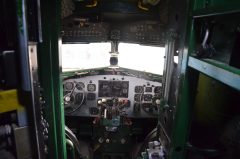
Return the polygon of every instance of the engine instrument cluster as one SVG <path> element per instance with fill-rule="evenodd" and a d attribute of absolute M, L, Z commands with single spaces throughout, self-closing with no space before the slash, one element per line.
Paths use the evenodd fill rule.
<path fill-rule="evenodd" d="M 128 92 L 129 82 L 127 81 L 104 81 L 100 80 L 99 83 L 99 87 L 98 96 L 101 97 L 120 97 L 127 98 L 128 96 Z"/>
<path fill-rule="evenodd" d="M 63 82 L 64 94 L 64 103 L 66 115 L 73 116 L 90 117 L 103 116 L 107 118 L 105 119 L 111 118 L 111 122 L 115 122 L 117 122 L 118 116 L 124 115 L 128 117 L 137 118 L 152 118 L 156 117 L 157 111 L 156 100 L 161 98 L 162 90 L 162 83 L 153 81 L 151 81 L 140 78 L 130 76 L 116 75 L 95 75 L 93 76 L 89 76 L 78 78 L 68 79 Z M 114 121 L 112 120 L 114 115 Z M 118 125 L 117 123 L 114 124 Z"/>

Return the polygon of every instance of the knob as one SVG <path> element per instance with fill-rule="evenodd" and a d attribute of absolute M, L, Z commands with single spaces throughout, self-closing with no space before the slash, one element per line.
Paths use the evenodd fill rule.
<path fill-rule="evenodd" d="M 104 141 L 105 140 L 101 137 L 98 139 L 99 143 L 103 143 Z"/>
<path fill-rule="evenodd" d="M 102 101 L 102 103 L 106 103 L 107 101 L 107 99 L 103 98 Z"/>
<path fill-rule="evenodd" d="M 70 96 L 66 96 L 64 99 L 66 102 L 70 102 L 71 98 Z"/>
<path fill-rule="evenodd" d="M 102 100 L 98 100 L 97 102 L 100 106 L 102 104 Z"/>

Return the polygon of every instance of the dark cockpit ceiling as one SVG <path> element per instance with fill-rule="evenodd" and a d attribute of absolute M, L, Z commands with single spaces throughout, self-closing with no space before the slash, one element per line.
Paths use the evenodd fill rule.
<path fill-rule="evenodd" d="M 161 0 L 155 4 L 143 3 L 143 0 L 63 0 L 62 15 L 62 37 L 63 43 L 85 43 L 96 42 L 113 41 L 133 43 L 151 45 L 164 46 L 165 37 L 164 32 L 168 19 L 168 10 L 167 6 L 168 0 Z"/>

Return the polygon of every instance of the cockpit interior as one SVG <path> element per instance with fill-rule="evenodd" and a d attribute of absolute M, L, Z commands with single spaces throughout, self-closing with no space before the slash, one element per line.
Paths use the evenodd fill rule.
<path fill-rule="evenodd" d="M 164 31 L 166 27 L 167 19 L 167 8 L 160 12 L 160 6 L 166 5 L 168 1 L 163 1 L 154 3 L 135 1 L 130 2 L 124 1 L 91 1 L 87 2 L 71 1 L 65 0 L 62 10 L 62 44 L 63 94 L 65 117 L 66 124 L 75 134 L 81 145 L 81 154 L 90 158 L 123 159 L 137 158 L 147 145 L 149 140 L 156 138 L 157 131 L 156 127 L 160 103 L 163 98 L 163 77 L 165 49 L 165 44 Z M 167 133 L 162 135 L 167 144 L 169 137 Z M 147 135 L 149 139 L 145 139 Z"/>
<path fill-rule="evenodd" d="M 3 0 L 0 3 L 0 135 L 0 159 L 7 159 L 183 159 L 236 159 L 240 158 L 239 150 L 240 146 L 239 136 L 240 130 L 239 103 L 240 77 L 240 50 L 239 46 L 240 38 L 240 4 L 238 0 L 226 1 L 222 0 L 95 0 Z"/>

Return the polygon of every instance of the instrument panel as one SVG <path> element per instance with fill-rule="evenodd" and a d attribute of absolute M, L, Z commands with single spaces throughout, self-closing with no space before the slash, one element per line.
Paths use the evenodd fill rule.
<path fill-rule="evenodd" d="M 98 97 L 118 97 L 127 98 L 128 96 L 128 92 L 129 82 L 127 81 L 111 81 L 99 80 L 98 84 L 99 86 Z"/>
<path fill-rule="evenodd" d="M 63 82 L 64 96 L 64 103 L 66 115 L 73 116 L 90 117 L 94 117 L 99 115 L 99 101 L 105 101 L 109 103 L 115 102 L 116 100 L 120 103 L 126 102 L 124 106 L 120 105 L 122 113 L 123 111 L 128 117 L 137 118 L 152 118 L 156 117 L 157 113 L 157 108 L 155 102 L 156 99 L 160 99 L 162 95 L 162 83 L 154 81 L 151 81 L 135 77 L 130 76 L 116 75 L 95 75 L 93 76 L 89 76 L 78 78 L 68 79 Z"/>

